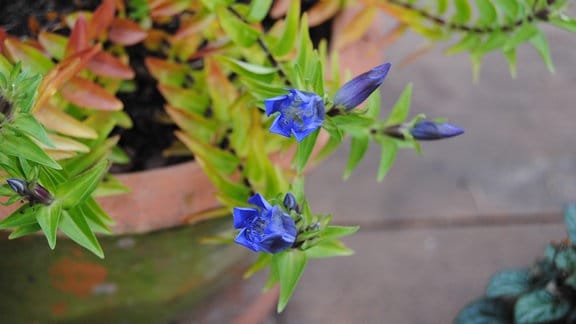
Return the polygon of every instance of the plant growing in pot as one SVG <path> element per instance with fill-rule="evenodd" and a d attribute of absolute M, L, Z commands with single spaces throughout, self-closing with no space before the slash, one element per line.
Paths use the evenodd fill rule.
<path fill-rule="evenodd" d="M 386 118 L 379 118 L 379 87 L 389 72 L 390 64 L 380 64 L 345 83 L 341 78 L 338 54 L 328 59 L 327 42 L 320 41 L 315 48 L 299 1 L 290 1 L 285 18 L 274 22 L 268 15 L 272 1 L 252 1 L 248 4 L 229 1 L 103 1 L 88 10 L 72 10 L 36 30 L 37 20 L 31 19 L 31 37 L 22 39 L 0 32 L 0 87 L 2 91 L 0 164 L 6 182 L 0 192 L 14 209 L 0 224 L 0 228 L 12 228 L 11 239 L 42 231 L 54 253 L 46 253 L 36 236 L 3 244 L 4 252 L 18 247 L 22 258 L 6 257 L 6 270 L 35 261 L 35 272 L 10 271 L 2 291 L 24 292 L 29 301 L 48 295 L 54 302 L 41 303 L 26 315 L 31 320 L 42 318 L 66 319 L 109 318 L 132 316 L 136 319 L 169 318 L 185 303 L 177 297 L 187 295 L 191 301 L 203 297 L 203 293 L 187 294 L 194 287 L 203 292 L 209 284 L 226 282 L 225 269 L 236 265 L 236 272 L 245 269 L 245 251 L 229 245 L 201 245 L 197 237 L 231 233 L 234 226 L 239 232 L 229 239 L 261 254 L 247 274 L 270 267 L 269 287 L 280 284 L 279 310 L 285 308 L 308 259 L 351 254 L 339 239 L 356 231 L 356 227 L 331 226 L 331 216 L 314 214 L 305 198 L 303 186 L 305 169 L 337 148 L 348 134 L 353 145 L 345 176 L 357 166 L 372 141 L 382 146 L 382 159 L 377 177 L 381 180 L 391 166 L 399 148 L 419 148 L 418 141 L 446 138 L 462 133 L 462 129 L 442 121 L 425 119 L 421 114 L 409 120 L 411 85 L 407 86 Z M 159 152 L 170 161 L 194 161 L 143 173 L 137 176 L 109 174 L 107 170 L 132 171 L 150 168 L 160 162 Z M 106 251 L 106 261 L 100 261 L 62 239 L 59 232 L 101 258 Z M 150 236 L 109 236 L 105 234 L 131 234 L 176 227 Z M 21 300 L 12 298 L 1 311 L 15 310 Z M 30 290 L 26 285 L 59 288 Z M 164 148 L 151 149 L 154 142 L 165 143 Z M 206 219 L 217 219 L 192 226 L 186 226 Z M 157 273 L 165 273 L 165 279 L 158 280 Z"/>

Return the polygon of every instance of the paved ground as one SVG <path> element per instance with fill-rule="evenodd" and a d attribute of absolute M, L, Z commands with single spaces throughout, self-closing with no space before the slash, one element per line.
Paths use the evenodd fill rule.
<path fill-rule="evenodd" d="M 361 232 L 347 241 L 358 253 L 353 257 L 313 262 L 307 270 L 288 310 L 273 321 L 286 323 L 448 323 L 468 301 L 482 293 L 489 276 L 500 268 L 527 265 L 541 254 L 546 243 L 564 236 L 560 213 L 563 204 L 576 200 L 576 146 L 574 142 L 576 114 L 576 37 L 560 30 L 548 30 L 557 74 L 550 75 L 534 49 L 528 46 L 520 48 L 518 55 L 518 79 L 512 81 L 503 57 L 497 53 L 486 57 L 479 84 L 474 86 L 466 54 L 447 58 L 437 49 L 405 68 L 394 67 L 383 88 L 383 106 L 389 108 L 407 82 L 414 81 L 413 111 L 433 117 L 446 117 L 467 129 L 463 137 L 424 145 L 425 157 L 419 157 L 411 151 L 401 152 L 396 164 L 382 184 L 375 183 L 379 151 L 375 149 L 370 151 L 366 160 L 347 183 L 342 182 L 341 175 L 347 156 L 347 149 L 343 149 L 312 173 L 307 189 L 315 211 L 332 212 L 341 223 L 359 223 L 363 225 Z M 421 43 L 413 37 L 386 53 L 387 60 L 395 62 Z"/>

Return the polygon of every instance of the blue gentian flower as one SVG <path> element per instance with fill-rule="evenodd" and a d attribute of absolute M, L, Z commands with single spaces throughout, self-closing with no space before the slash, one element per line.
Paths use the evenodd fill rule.
<path fill-rule="evenodd" d="M 294 220 L 278 206 L 271 206 L 260 194 L 256 194 L 247 201 L 258 208 L 243 208 L 237 207 L 233 209 L 234 224 L 234 228 L 241 230 L 234 241 L 256 252 L 278 253 L 291 247 L 296 240 L 297 232 Z"/>
<path fill-rule="evenodd" d="M 418 140 L 434 140 L 446 138 L 456 136 L 464 133 L 464 129 L 454 125 L 448 123 L 442 122 L 435 122 L 425 120 L 418 122 L 410 129 L 411 136 Z"/>
<path fill-rule="evenodd" d="M 267 117 L 279 111 L 279 115 L 271 126 L 270 131 L 284 136 L 289 137 L 293 134 L 299 142 L 322 125 L 324 120 L 324 104 L 322 98 L 316 94 L 289 88 L 289 94 L 283 95 L 265 100 L 266 111 Z"/>
<path fill-rule="evenodd" d="M 334 99 L 334 103 L 336 107 L 342 107 L 347 111 L 353 109 L 365 100 L 381 85 L 391 67 L 391 63 L 385 63 L 370 70 L 356 77 L 345 84 L 336 92 Z"/>

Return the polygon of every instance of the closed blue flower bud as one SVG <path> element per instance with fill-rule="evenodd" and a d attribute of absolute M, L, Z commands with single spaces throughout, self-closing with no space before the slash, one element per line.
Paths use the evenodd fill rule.
<path fill-rule="evenodd" d="M 442 122 L 436 122 L 428 121 L 424 120 L 417 123 L 409 130 L 414 139 L 421 140 L 436 140 L 456 136 L 464 133 L 464 129 L 454 125 L 448 123 Z"/>
<path fill-rule="evenodd" d="M 18 194 L 24 196 L 30 193 L 29 192 L 26 182 L 20 179 L 14 178 L 10 178 L 6 180 L 11 189 Z"/>
<path fill-rule="evenodd" d="M 334 99 L 334 103 L 336 107 L 342 107 L 347 111 L 356 107 L 369 97 L 382 83 L 391 67 L 390 62 L 376 67 L 356 77 L 345 84 L 336 92 Z"/>
<path fill-rule="evenodd" d="M 10 178 L 6 181 L 13 191 L 22 196 L 32 204 L 36 203 L 40 203 L 44 204 L 49 205 L 54 199 L 47 189 L 37 183 L 30 185 L 25 181 L 20 179 L 14 178 Z"/>
<path fill-rule="evenodd" d="M 288 94 L 264 100 L 267 117 L 277 112 L 280 113 L 270 128 L 270 132 L 290 137 L 293 133 L 298 142 L 303 140 L 303 139 L 322 125 L 324 120 L 324 104 L 322 98 L 316 94 L 308 92 L 301 91 L 294 89 L 290 89 Z"/>
<path fill-rule="evenodd" d="M 299 212 L 299 206 L 295 197 L 292 193 L 287 193 L 284 198 L 283 203 L 284 207 L 289 210 L 293 210 L 297 212 Z"/>
<path fill-rule="evenodd" d="M 278 253 L 292 247 L 296 240 L 297 232 L 294 220 L 279 207 L 270 205 L 260 194 L 256 194 L 249 199 L 249 203 L 256 206 L 258 208 L 243 208 L 237 207 L 233 209 L 234 223 L 234 228 L 241 229 L 234 241 L 256 252 Z"/>

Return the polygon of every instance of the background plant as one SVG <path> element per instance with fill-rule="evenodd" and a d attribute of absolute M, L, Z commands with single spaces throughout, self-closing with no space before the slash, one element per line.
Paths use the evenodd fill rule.
<path fill-rule="evenodd" d="M 469 323 L 473 322 L 490 323 L 569 323 L 574 321 L 576 317 L 576 306 L 575 302 L 576 286 L 576 205 L 570 205 L 565 208 L 564 218 L 568 233 L 568 237 L 562 241 L 549 243 L 545 251 L 545 257 L 539 259 L 532 266 L 516 269 L 507 269 L 493 275 L 488 283 L 485 296 L 472 302 L 461 311 L 456 319 L 455 323 Z"/>

